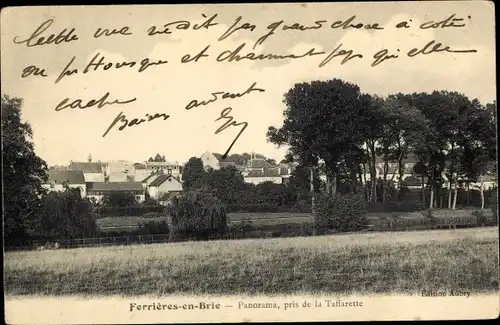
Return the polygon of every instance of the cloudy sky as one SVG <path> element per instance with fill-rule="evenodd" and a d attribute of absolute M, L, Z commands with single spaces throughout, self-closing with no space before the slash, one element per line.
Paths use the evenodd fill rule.
<path fill-rule="evenodd" d="M 495 100 L 494 8 L 492 3 L 459 1 L 447 3 L 365 3 L 250 5 L 196 5 L 8 8 L 1 11 L 1 71 L 2 93 L 24 98 L 23 118 L 33 126 L 35 147 L 38 154 L 50 164 L 67 164 L 71 160 L 85 160 L 90 152 L 95 160 L 124 160 L 142 161 L 159 152 L 169 160 L 182 162 L 207 150 L 223 153 L 239 132 L 240 127 L 230 127 L 220 133 L 214 134 L 224 121 L 216 121 L 223 109 L 230 106 L 235 122 L 247 122 L 248 126 L 232 149 L 233 153 L 257 151 L 280 161 L 286 151 L 266 142 L 266 130 L 271 125 L 279 127 L 283 118 L 283 94 L 297 82 L 338 78 L 358 84 L 363 92 L 386 96 L 391 93 L 442 90 L 459 91 L 486 104 Z M 327 54 L 293 60 L 217 62 L 216 58 L 223 51 L 234 50 L 245 42 L 242 53 L 304 54 L 312 48 Z M 243 92 L 254 82 L 266 92 L 255 92 L 234 100 L 219 100 L 206 106 L 185 110 L 185 106 L 193 99 L 210 100 L 212 91 Z M 39 26 L 51 19 L 53 23 L 29 43 L 34 44 L 38 38 L 73 29 L 79 40 L 28 47 L 26 42 Z M 108 101 L 137 99 L 127 104 L 55 111 L 56 106 L 66 98 L 83 101 L 98 100 L 109 91 Z M 456 50 L 476 49 L 477 53 L 436 53 L 409 58 L 406 53 L 413 48 L 421 49 L 432 40 Z M 162 113 L 170 115 L 168 120 L 158 119 L 119 130 L 122 122 L 117 123 L 104 138 L 103 134 L 121 112 L 129 120 Z M 98 52 L 105 63 L 138 62 L 135 67 L 82 72 Z M 341 49 L 364 55 L 341 66 L 339 56 L 320 68 L 319 63 L 341 43 Z M 353 16 L 353 23 L 379 24 L 384 30 L 331 29 L 331 23 L 340 20 L 344 21 Z M 163 31 L 163 25 L 174 21 L 190 21 L 189 30 L 171 29 L 172 33 L 147 36 L 147 30 L 153 25 Z M 454 14 L 465 27 L 419 29 L 421 23 L 442 21 Z M 119 29 L 127 25 L 130 35 L 93 38 L 96 28 Z M 371 68 L 373 55 L 384 48 L 400 57 Z M 315 21 L 326 21 L 321 29 L 301 31 L 283 30 L 282 26 L 296 23 L 313 27 Z M 241 15 L 238 26 L 255 24 L 253 31 L 240 29 L 221 41 L 217 41 Z M 196 62 L 181 64 L 180 60 L 186 54 L 195 55 L 209 45 L 207 56 Z M 31 64 L 44 69 L 47 77 L 35 76 L 21 77 L 23 70 Z M 269 24 L 284 21 L 265 42 L 253 49 L 255 41 L 267 33 Z M 162 60 L 169 63 L 150 67 L 138 74 L 139 62 L 147 58 L 154 62 Z M 79 69 L 77 73 L 54 82 L 73 57 L 70 69 Z M 214 26 L 193 31 L 193 25 L 202 23 L 215 14 Z M 408 21 L 410 28 L 394 28 L 400 21 Z"/>

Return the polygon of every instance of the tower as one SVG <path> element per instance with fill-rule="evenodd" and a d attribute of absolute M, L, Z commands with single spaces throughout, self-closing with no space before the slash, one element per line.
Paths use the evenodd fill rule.
<path fill-rule="evenodd" d="M 89 152 L 88 161 L 89 163 L 92 162 L 92 157 L 90 153 Z"/>

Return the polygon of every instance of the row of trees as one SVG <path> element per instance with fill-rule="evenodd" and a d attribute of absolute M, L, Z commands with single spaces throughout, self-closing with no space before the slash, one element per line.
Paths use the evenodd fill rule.
<path fill-rule="evenodd" d="M 396 164 L 401 179 L 404 172 L 406 160 L 410 154 L 416 155 L 417 161 L 413 171 L 422 179 L 422 199 L 425 199 L 425 187 L 430 190 L 429 208 L 435 207 L 435 192 L 442 187 L 447 177 L 450 197 L 448 207 L 455 208 L 457 187 L 464 186 L 467 190 L 472 182 L 480 182 L 483 175 L 496 172 L 496 151 L 496 102 L 483 106 L 477 99 L 471 100 L 458 92 L 436 91 L 429 93 L 395 94 L 384 98 L 362 93 L 357 85 L 337 79 L 327 81 L 317 81 L 297 84 L 284 95 L 285 108 L 283 126 L 279 128 L 271 126 L 268 130 L 268 140 L 276 145 L 288 147 L 287 160 L 324 172 L 327 180 L 326 193 L 336 194 L 338 183 L 350 184 L 353 194 L 365 189 L 363 176 L 367 170 L 372 181 L 376 178 L 376 158 L 380 157 L 384 164 L 382 179 L 382 195 L 384 202 L 389 182 L 388 173 L 390 164 Z M 377 182 L 370 182 L 367 197 L 372 203 L 377 197 Z M 450 199 L 454 189 L 455 201 Z"/>

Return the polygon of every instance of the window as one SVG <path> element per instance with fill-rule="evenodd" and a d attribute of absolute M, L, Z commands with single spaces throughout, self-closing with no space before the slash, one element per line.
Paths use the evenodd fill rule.
<path fill-rule="evenodd" d="M 168 172 L 167 174 L 169 175 L 172 175 L 172 169 L 168 169 L 167 173 Z"/>

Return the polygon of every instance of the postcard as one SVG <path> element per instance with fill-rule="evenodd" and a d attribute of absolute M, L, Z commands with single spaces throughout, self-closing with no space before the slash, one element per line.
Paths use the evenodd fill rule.
<path fill-rule="evenodd" d="M 495 35 L 494 3 L 487 1 L 369 2 L 133 5 L 4 7 L 1 13 L 1 46 L 4 280 L 5 321 L 10 324 L 111 324 L 493 319 L 499 316 L 499 260 Z"/>

